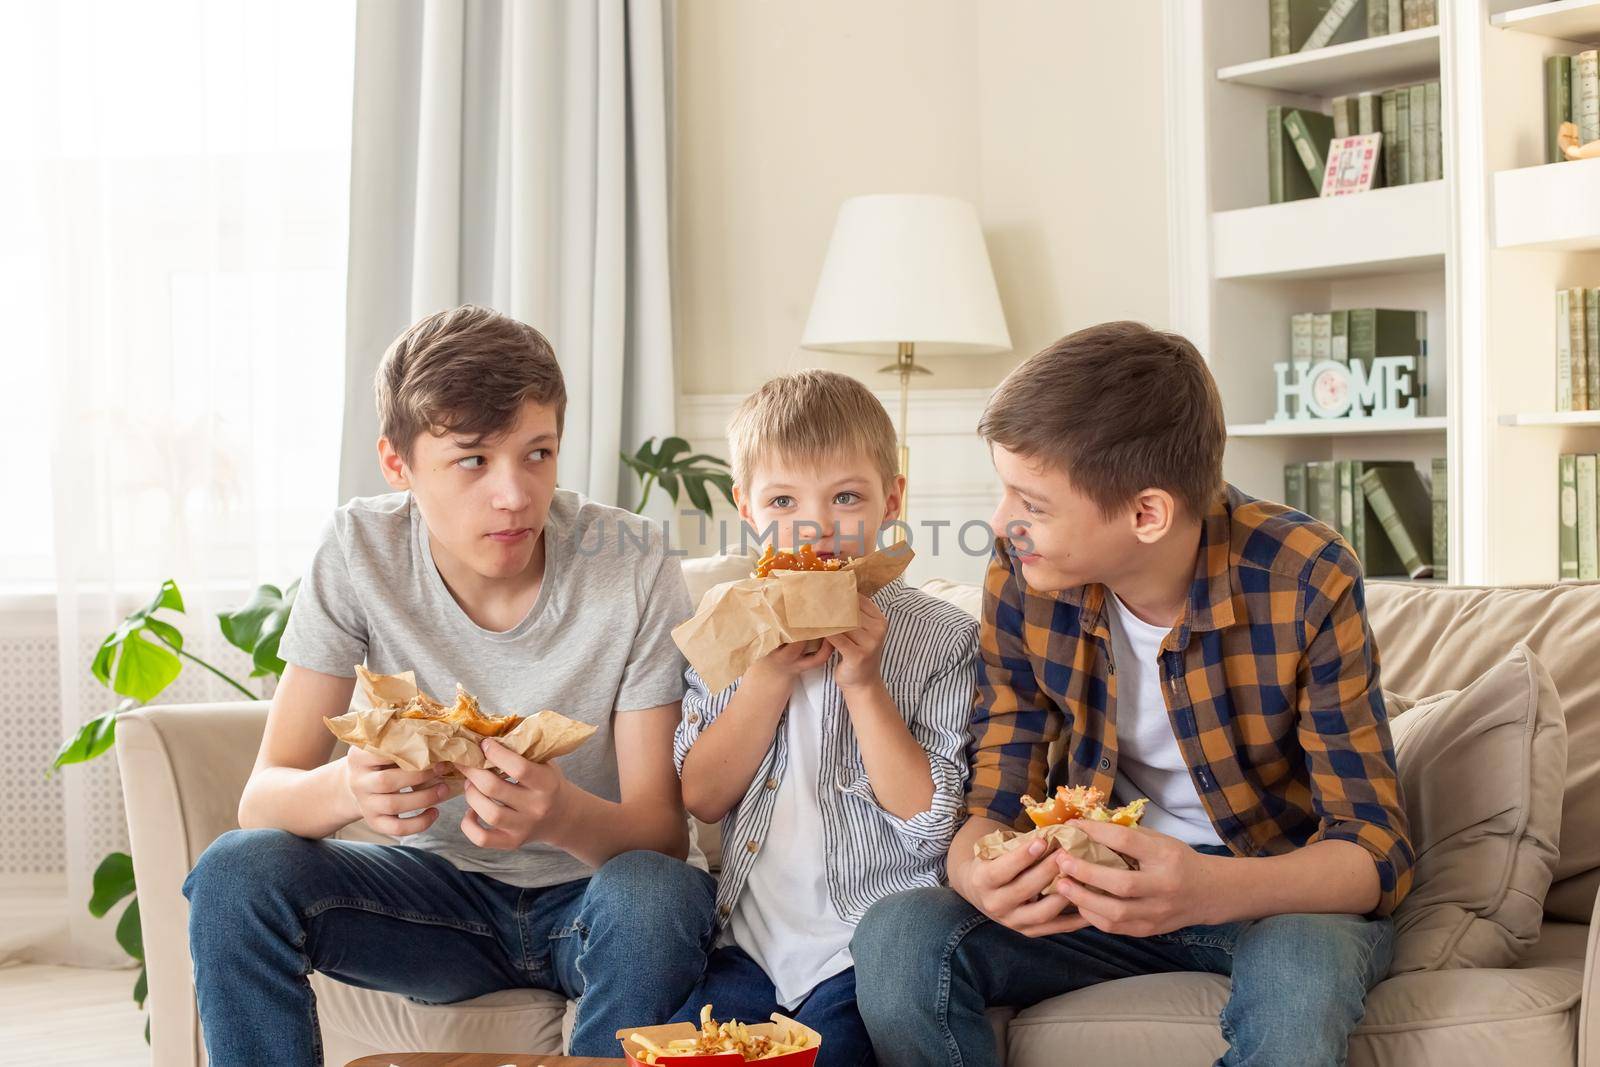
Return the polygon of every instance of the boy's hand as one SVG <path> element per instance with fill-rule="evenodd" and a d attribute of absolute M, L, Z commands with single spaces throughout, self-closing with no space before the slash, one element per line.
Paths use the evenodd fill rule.
<path fill-rule="evenodd" d="M 825 665 L 833 652 L 833 648 L 825 638 L 819 643 L 819 647 L 810 653 L 806 651 L 807 642 L 797 641 L 780 645 L 749 668 L 746 675 L 759 684 L 763 682 L 790 685 L 801 673 Z"/>
<path fill-rule="evenodd" d="M 458 767 L 467 780 L 464 795 L 469 808 L 460 825 L 464 835 L 480 847 L 503 850 L 513 850 L 538 837 L 547 824 L 558 818 L 566 779 L 556 767 L 530 762 L 491 738 L 482 743 L 483 754 L 490 764 L 506 772 L 514 780 L 508 781 L 489 769 Z"/>
<path fill-rule="evenodd" d="M 860 624 L 856 629 L 834 635 L 825 640 L 840 653 L 840 664 L 835 668 L 834 681 L 843 690 L 864 688 L 882 683 L 881 662 L 883 641 L 887 630 L 887 619 L 867 596 L 859 596 Z"/>
<path fill-rule="evenodd" d="M 385 757 L 374 755 L 359 747 L 351 747 L 343 761 L 346 786 L 354 800 L 360 819 L 377 832 L 397 837 L 418 833 L 430 827 L 440 814 L 436 805 L 449 795 L 450 789 L 440 778 L 441 765 L 414 772 L 400 769 Z M 407 818 L 400 818 L 401 813 L 418 812 Z M 411 792 L 400 792 L 409 786 Z"/>
<path fill-rule="evenodd" d="M 1057 862 L 1059 853 L 1046 855 L 1047 845 L 1042 841 L 1034 841 L 1028 847 L 1016 849 L 990 860 L 974 859 L 966 866 L 958 891 L 973 905 L 994 921 L 1026 936 L 1036 937 L 1073 932 L 1089 925 L 1089 919 L 1079 914 L 1061 915 L 1072 904 L 1067 898 L 1050 890 L 1062 876 Z"/>
<path fill-rule="evenodd" d="M 1116 824 L 1081 820 L 1075 823 L 1087 836 L 1137 862 L 1138 870 L 1115 869 L 1056 853 L 1062 879 L 1056 889 L 1064 899 L 1076 905 L 1089 924 L 1107 933 L 1139 937 L 1167 933 L 1187 926 L 1213 923 L 1206 909 L 1219 900 L 1225 891 L 1217 875 L 1228 858 L 1202 854 L 1178 839 L 1154 830 L 1124 827 Z"/>

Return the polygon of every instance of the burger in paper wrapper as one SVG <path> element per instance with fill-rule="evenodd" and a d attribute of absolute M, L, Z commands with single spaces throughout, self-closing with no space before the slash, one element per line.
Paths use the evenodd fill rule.
<path fill-rule="evenodd" d="M 675 1067 L 701 1064 L 736 1065 L 751 1061 L 786 1067 L 812 1067 L 820 1050 L 821 1034 L 778 1013 L 771 1014 L 771 1022 L 749 1025 L 736 1021 L 718 1022 L 711 1017 L 711 1004 L 702 1008 L 699 1028 L 688 1022 L 621 1030 L 616 1033 L 630 1067 L 649 1067 L 667 1062 Z"/>
<path fill-rule="evenodd" d="M 915 554 L 907 544 L 901 543 L 846 561 L 818 557 L 809 545 L 789 554 L 768 550 L 759 561 L 755 577 L 720 584 L 706 592 L 695 615 L 672 631 L 674 641 L 711 692 L 719 692 L 741 677 L 752 665 L 782 644 L 798 641 L 812 641 L 854 629 L 860 625 L 858 596 L 871 596 L 903 574 Z"/>
<path fill-rule="evenodd" d="M 543 763 L 577 749 L 596 729 L 548 709 L 531 716 L 492 716 L 484 714 L 475 699 L 458 685 L 456 701 L 446 706 L 418 689 L 413 672 L 378 676 L 359 664 L 355 668 L 369 707 L 324 720 L 337 739 L 387 757 L 404 770 L 419 771 L 440 763 L 453 765 L 445 777 L 462 777 L 453 767 L 488 768 L 480 746 L 485 737 L 492 737 L 507 748 L 533 762 Z"/>
<path fill-rule="evenodd" d="M 1136 864 L 1107 846 L 1093 840 L 1075 824 L 1083 820 L 1109 822 L 1130 827 L 1137 826 L 1148 803 L 1148 798 L 1141 798 L 1119 808 L 1106 808 L 1103 793 L 1097 788 L 1061 786 L 1054 796 L 1038 802 L 1027 796 L 1022 797 L 1026 813 L 1036 826 L 1023 834 L 1008 830 L 994 831 L 974 843 L 974 854 L 978 859 L 990 860 L 1043 839 L 1048 847 L 1056 847 L 1076 858 L 1100 865 L 1121 869 L 1132 869 Z"/>

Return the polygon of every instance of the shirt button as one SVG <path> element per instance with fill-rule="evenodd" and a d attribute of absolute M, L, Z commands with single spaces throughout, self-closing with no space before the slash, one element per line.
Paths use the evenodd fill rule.
<path fill-rule="evenodd" d="M 718 915 L 725 920 L 730 916 L 731 912 L 730 908 L 726 905 L 722 905 L 717 908 Z"/>
<path fill-rule="evenodd" d="M 1100 770 L 1107 770 L 1110 766 L 1109 758 L 1102 757 L 1099 764 Z"/>
<path fill-rule="evenodd" d="M 700 717 L 698 713 L 691 713 L 688 717 L 688 722 L 692 725 L 698 724 L 700 721 Z"/>
<path fill-rule="evenodd" d="M 747 842 L 747 850 L 752 854 L 757 852 L 759 848 L 759 843 L 753 839 Z"/>
<path fill-rule="evenodd" d="M 776 778 L 769 777 L 765 782 L 765 788 L 769 790 L 773 790 L 777 788 L 779 784 Z"/>

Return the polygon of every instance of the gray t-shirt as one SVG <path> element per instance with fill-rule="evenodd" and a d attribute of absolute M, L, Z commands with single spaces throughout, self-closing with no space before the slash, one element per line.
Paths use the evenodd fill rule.
<path fill-rule="evenodd" d="M 490 714 L 531 713 L 547 707 L 597 727 L 596 735 L 556 763 L 572 783 L 609 801 L 620 799 L 612 723 L 614 715 L 680 701 L 685 665 L 669 631 L 693 612 L 678 559 L 666 551 L 661 531 L 632 513 L 595 503 L 569 490 L 556 490 L 545 526 L 546 560 L 543 585 L 529 614 L 510 631 L 494 632 L 474 624 L 452 597 L 433 562 L 420 513 L 408 492 L 356 499 L 336 511 L 300 587 L 279 652 L 290 664 L 348 678 L 360 662 L 378 674 L 413 670 L 420 689 L 448 703 L 459 681 Z M 462 870 L 481 872 L 519 887 L 541 887 L 587 877 L 594 869 L 561 850 L 534 841 L 515 851 L 480 849 L 459 831 L 466 800 L 456 796 L 441 806 L 440 816 L 428 830 L 403 839 L 401 843 L 440 854 Z"/>

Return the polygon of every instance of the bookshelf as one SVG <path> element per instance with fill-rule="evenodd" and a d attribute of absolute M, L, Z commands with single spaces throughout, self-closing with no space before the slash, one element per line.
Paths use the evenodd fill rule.
<path fill-rule="evenodd" d="M 1559 286 L 1600 286 L 1600 162 L 1546 164 L 1543 60 L 1600 43 L 1600 1 L 1451 0 L 1437 4 L 1440 25 L 1281 57 L 1269 57 L 1268 0 L 1166 0 L 1169 269 L 1173 327 L 1194 339 L 1218 377 L 1230 426 L 1226 476 L 1252 494 L 1281 498 L 1284 465 L 1321 460 L 1409 459 L 1427 474 L 1434 456 L 1449 458 L 1450 581 L 1472 584 L 1544 583 L 1558 579 L 1557 458 L 1565 452 L 1600 452 L 1600 412 L 1556 412 L 1554 293 Z M 1268 204 L 1265 111 L 1275 105 L 1330 111 L 1332 97 L 1436 79 L 1440 80 L 1444 179 L 1331 200 Z M 1405 423 L 1275 424 L 1272 363 L 1287 360 L 1289 315 L 1351 307 L 1414 308 L 1428 312 L 1428 402 L 1420 417 Z"/>

